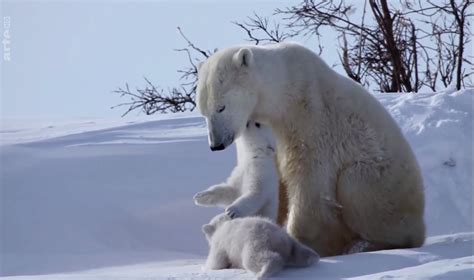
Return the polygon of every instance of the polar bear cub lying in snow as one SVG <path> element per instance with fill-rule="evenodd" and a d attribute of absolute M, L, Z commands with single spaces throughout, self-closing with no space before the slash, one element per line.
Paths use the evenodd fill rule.
<path fill-rule="evenodd" d="M 219 206 L 225 208 L 225 213 L 231 218 L 251 216 L 259 216 L 266 217 L 273 221 L 276 220 L 278 208 L 278 174 L 276 169 L 274 143 L 272 134 L 270 128 L 253 121 L 249 121 L 243 133 L 236 139 L 237 153 L 237 165 L 225 183 L 212 186 L 202 192 L 197 193 L 194 197 L 195 203 L 202 206 Z"/>
<path fill-rule="evenodd" d="M 202 229 L 205 234 L 210 246 L 210 251 L 204 267 L 205 270 L 213 270 L 229 268 L 243 268 L 256 274 L 257 278 L 264 278 L 269 277 L 281 270 L 284 266 L 303 267 L 309 266 L 319 261 L 319 255 L 311 249 L 288 235 L 285 230 L 266 218 L 258 217 L 249 217 L 232 219 L 227 215 L 223 213 L 213 218 L 210 223 L 203 226 Z"/>

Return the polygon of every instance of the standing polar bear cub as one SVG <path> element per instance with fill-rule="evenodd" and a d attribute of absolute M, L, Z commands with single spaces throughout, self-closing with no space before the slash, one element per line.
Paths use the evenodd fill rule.
<path fill-rule="evenodd" d="M 212 219 L 210 223 L 202 227 L 210 246 L 210 251 L 204 269 L 211 270 L 230 268 L 243 268 L 256 274 L 258 278 L 264 278 L 269 277 L 281 270 L 284 266 L 303 267 L 309 266 L 319 261 L 319 255 L 312 250 L 291 237 L 281 228 L 266 218 L 258 217 L 251 217 L 231 219 L 226 214 L 220 214 Z"/>
<path fill-rule="evenodd" d="M 207 120 L 211 150 L 222 150 L 229 146 L 237 135 L 241 134 L 250 118 L 270 126 L 275 136 L 277 161 L 281 181 L 286 188 L 288 206 L 287 227 L 289 234 L 324 256 L 353 252 L 364 243 L 363 251 L 421 246 L 425 237 L 423 184 L 416 158 L 396 123 L 379 102 L 359 84 L 335 72 L 314 53 L 305 47 L 292 43 L 283 43 L 267 46 L 239 46 L 220 50 L 207 59 L 198 70 L 197 107 Z"/>
<path fill-rule="evenodd" d="M 212 186 L 202 192 L 197 193 L 194 197 L 195 204 L 205 206 L 219 206 L 225 208 L 225 213 L 232 218 L 251 216 L 259 216 L 266 217 L 274 221 L 276 220 L 278 203 L 278 176 L 275 164 L 275 154 L 273 137 L 270 128 L 253 121 L 248 121 L 242 134 L 236 139 L 237 159 L 237 165 L 225 183 Z"/>

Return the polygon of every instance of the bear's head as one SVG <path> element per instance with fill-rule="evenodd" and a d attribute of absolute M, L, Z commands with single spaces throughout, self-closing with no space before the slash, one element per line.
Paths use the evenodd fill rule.
<path fill-rule="evenodd" d="M 209 243 L 211 239 L 216 230 L 225 222 L 231 220 L 231 218 L 227 215 L 225 213 L 221 213 L 213 218 L 209 223 L 202 226 L 202 230 L 205 235 Z"/>
<path fill-rule="evenodd" d="M 251 117 L 258 100 L 256 95 L 251 86 L 256 74 L 253 54 L 251 49 L 246 47 L 237 47 L 223 50 L 214 54 L 198 67 L 197 106 L 202 115 L 206 118 L 208 128 L 209 144 L 212 151 L 222 150 L 229 146 L 234 140 L 245 128 L 247 123 Z"/>

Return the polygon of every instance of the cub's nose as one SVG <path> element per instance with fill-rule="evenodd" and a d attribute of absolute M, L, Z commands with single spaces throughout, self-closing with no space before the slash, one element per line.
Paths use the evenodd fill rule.
<path fill-rule="evenodd" d="M 217 151 L 224 150 L 225 148 L 224 144 L 218 144 L 220 145 L 210 146 L 211 151 Z"/>

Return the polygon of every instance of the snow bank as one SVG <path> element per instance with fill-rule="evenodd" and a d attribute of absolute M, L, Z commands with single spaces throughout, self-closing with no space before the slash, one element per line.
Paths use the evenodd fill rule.
<path fill-rule="evenodd" d="M 378 95 L 380 100 L 398 122 L 409 141 L 418 159 L 423 175 L 426 194 L 426 219 L 429 235 L 440 234 L 471 230 L 473 226 L 473 221 L 472 162 L 472 140 L 473 122 L 472 110 L 474 89 L 457 92 L 446 92 L 435 94 L 386 94 Z"/>
<path fill-rule="evenodd" d="M 175 114 L 160 116 L 113 120 L 29 121 L 3 120 L 0 132 L 2 239 L 0 275 L 56 274 L 54 275 L 12 277 L 16 279 L 159 279 L 171 277 L 182 278 L 245 278 L 251 276 L 240 270 L 228 270 L 204 273 L 200 269 L 207 252 L 207 245 L 199 228 L 219 210 L 194 206 L 192 199 L 194 193 L 226 178 L 235 163 L 235 148 L 218 153 L 211 153 L 208 147 L 204 120 L 195 114 Z M 426 217 L 429 239 L 424 247 L 416 249 L 383 251 L 322 259 L 320 264 L 308 269 L 289 269 L 282 272 L 281 277 L 320 277 L 320 279 L 362 277 L 376 280 L 383 277 L 459 279 L 472 277 L 473 222 L 472 217 L 472 102 L 474 89 L 457 92 L 444 92 L 433 94 L 377 94 L 378 98 L 391 113 L 402 128 L 417 156 L 424 176 L 426 193 Z"/>

